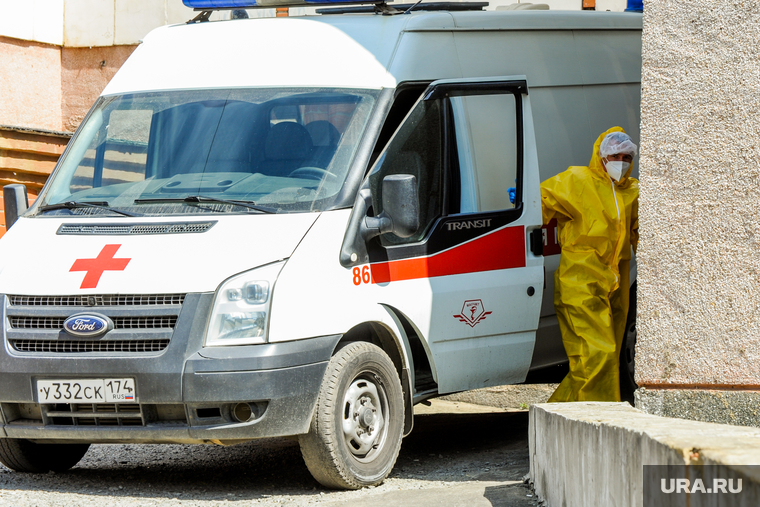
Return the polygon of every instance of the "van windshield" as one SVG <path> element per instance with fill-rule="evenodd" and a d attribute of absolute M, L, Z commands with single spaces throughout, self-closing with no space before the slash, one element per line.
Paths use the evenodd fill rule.
<path fill-rule="evenodd" d="M 256 89 L 167 91 L 100 98 L 73 140 L 37 207 L 37 213 L 52 214 L 152 216 L 172 214 L 276 212 L 306 212 L 327 209 L 342 186 L 379 92 L 370 90 L 277 88 Z"/>

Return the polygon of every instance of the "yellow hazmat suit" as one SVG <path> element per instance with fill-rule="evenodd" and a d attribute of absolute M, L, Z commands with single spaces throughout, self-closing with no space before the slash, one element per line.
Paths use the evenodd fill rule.
<path fill-rule="evenodd" d="M 564 346 L 569 358 L 569 372 L 551 397 L 550 402 L 573 401 L 620 401 L 619 374 L 619 359 L 629 306 L 629 269 L 632 245 L 635 251 L 638 238 L 638 181 L 630 177 L 631 167 L 616 183 L 609 177 L 603 166 L 599 151 L 601 142 L 607 134 L 624 129 L 613 127 L 599 136 L 594 146 L 589 167 L 574 166 L 542 183 L 541 190 L 544 224 L 557 219 L 561 251 L 560 265 L 555 274 L 555 304 Z"/>

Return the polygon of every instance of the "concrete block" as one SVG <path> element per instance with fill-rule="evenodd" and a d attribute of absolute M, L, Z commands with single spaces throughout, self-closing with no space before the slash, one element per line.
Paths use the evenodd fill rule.
<path fill-rule="evenodd" d="M 0 35 L 18 39 L 33 40 L 34 27 L 34 11 L 32 3 L 12 1 L 10 0 L 0 0 L 0 7 L 3 13 L 0 17 Z"/>
<path fill-rule="evenodd" d="M 0 18 L 0 35 L 18 39 L 34 41 L 51 44 L 61 45 L 63 40 L 63 18 L 64 0 L 27 0 L 23 2 L 8 0 L 0 0 L 0 9 L 3 14 Z"/>
<path fill-rule="evenodd" d="M 639 388 L 635 394 L 635 402 L 636 408 L 650 414 L 668 417 L 682 418 L 700 421 L 746 426 L 760 427 L 760 391 L 716 390 L 676 389 L 653 389 Z"/>
<path fill-rule="evenodd" d="M 760 465 L 760 429 L 684 420 L 645 414 L 625 403 L 586 403 L 540 404 L 531 406 L 529 428 L 530 476 L 537 494 L 551 507 L 580 507 L 610 505 L 618 507 L 643 506 L 643 465 L 715 465 L 728 474 L 741 474 L 745 479 L 743 487 L 756 497 L 760 496 L 760 468 L 747 468 L 747 465 Z"/>
<path fill-rule="evenodd" d="M 74 47 L 110 46 L 114 44 L 114 0 L 66 0 L 64 6 L 64 31 L 63 38 L 65 46 Z"/>
<path fill-rule="evenodd" d="M 115 32 L 114 43 L 122 45 L 129 44 L 136 44 L 147 35 L 150 31 L 167 23 L 166 12 L 166 5 L 164 1 L 148 0 L 115 0 Z"/>
<path fill-rule="evenodd" d="M 39 42 L 59 45 L 63 45 L 64 17 L 64 0 L 33 0 L 32 4 L 33 8 L 33 30 L 32 39 Z"/>

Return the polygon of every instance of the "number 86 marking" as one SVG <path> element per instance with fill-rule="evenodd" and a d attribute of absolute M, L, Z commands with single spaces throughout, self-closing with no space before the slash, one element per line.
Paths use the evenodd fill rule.
<path fill-rule="evenodd" d="M 353 267 L 353 281 L 354 285 L 358 286 L 363 283 L 368 284 L 371 282 L 371 275 L 370 270 L 368 265 L 366 265 L 361 268 L 357 267 Z"/>

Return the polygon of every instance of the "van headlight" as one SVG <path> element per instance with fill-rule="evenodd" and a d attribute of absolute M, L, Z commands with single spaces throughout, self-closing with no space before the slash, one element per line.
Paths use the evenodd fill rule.
<path fill-rule="evenodd" d="M 272 291 L 275 282 L 285 262 L 282 261 L 248 271 L 227 280 L 217 290 L 204 345 L 209 346 L 248 345 L 266 342 Z"/>

